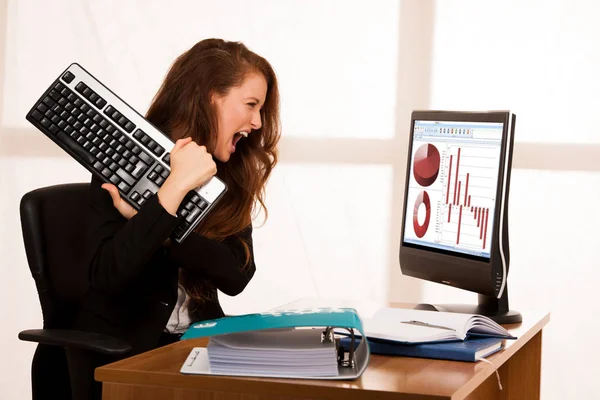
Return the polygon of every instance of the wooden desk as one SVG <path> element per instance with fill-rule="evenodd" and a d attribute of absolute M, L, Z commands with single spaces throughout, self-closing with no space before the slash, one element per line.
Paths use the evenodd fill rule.
<path fill-rule="evenodd" d="M 96 380 L 103 382 L 103 400 L 139 399 L 184 400 L 251 400 L 264 399 L 277 400 L 308 399 L 438 399 L 540 399 L 542 329 L 549 321 L 550 315 L 546 313 L 522 312 L 524 316 L 524 322 L 506 326 L 519 340 L 506 342 L 506 348 L 488 358 L 494 366 L 483 362 L 473 363 L 440 360 L 372 355 L 369 366 L 360 379 L 349 381 L 328 381 L 198 376 L 183 375 L 178 371 L 192 348 L 206 345 L 206 339 L 196 339 L 183 341 L 98 368 L 95 374 Z M 498 367 L 503 390 L 499 390 L 495 372 Z"/>

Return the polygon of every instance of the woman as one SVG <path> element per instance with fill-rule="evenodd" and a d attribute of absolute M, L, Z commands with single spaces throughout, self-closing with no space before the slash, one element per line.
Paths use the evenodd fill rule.
<path fill-rule="evenodd" d="M 256 203 L 266 209 L 263 196 L 266 182 L 277 161 L 276 145 L 279 139 L 279 97 L 276 77 L 269 63 L 239 43 L 209 39 L 199 42 L 175 61 L 148 110 L 146 118 L 176 142 L 171 154 L 171 173 L 155 196 L 147 200 L 138 212 L 121 199 L 116 187 L 93 178 L 91 186 L 90 287 L 73 328 L 107 334 L 127 340 L 132 346 L 131 356 L 177 340 L 192 322 L 224 316 L 217 297 L 217 289 L 230 296 L 240 294 L 255 273 L 252 243 L 252 217 Z M 186 193 L 206 182 L 215 174 L 227 185 L 228 190 L 194 232 L 179 245 L 168 238 L 179 223 L 176 212 Z M 76 396 L 100 396 L 100 385 L 92 381 L 94 368 L 112 359 L 69 350 L 69 368 L 76 376 Z"/>

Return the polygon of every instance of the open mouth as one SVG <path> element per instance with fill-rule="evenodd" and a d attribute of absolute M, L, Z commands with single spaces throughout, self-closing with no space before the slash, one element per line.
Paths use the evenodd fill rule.
<path fill-rule="evenodd" d="M 238 142 L 241 138 L 247 138 L 248 136 L 248 132 L 246 131 L 242 131 L 235 133 L 232 139 L 232 150 L 235 151 L 235 147 Z"/>

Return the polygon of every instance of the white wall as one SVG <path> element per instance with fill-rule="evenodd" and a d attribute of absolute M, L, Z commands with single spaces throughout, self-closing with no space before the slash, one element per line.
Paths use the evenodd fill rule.
<path fill-rule="evenodd" d="M 150 7 L 146 1 L 92 2 L 0 0 L 0 211 L 3 215 L 0 233 L 2 315 L 0 385 L 0 399 L 29 398 L 29 365 L 34 346 L 15 339 L 19 330 L 41 326 L 39 306 L 22 245 L 17 209 L 20 198 L 27 190 L 56 183 L 88 180 L 88 174 L 23 119 L 27 110 L 51 80 L 71 62 L 77 60 L 143 113 L 173 58 L 201 38 L 212 37 L 241 40 L 271 61 L 280 79 L 284 133 L 281 162 L 268 186 L 269 221 L 255 232 L 258 273 L 245 292 L 235 298 L 221 297 L 225 308 L 232 313 L 264 310 L 303 296 L 343 297 L 352 299 L 442 302 L 475 301 L 475 295 L 401 276 L 397 260 L 407 138 L 411 110 L 421 108 L 473 109 L 512 109 L 518 116 L 510 205 L 511 271 L 509 277 L 511 306 L 524 311 L 532 307 L 552 311 L 552 319 L 544 336 L 542 399 L 592 398 L 593 380 L 599 371 L 592 357 L 584 357 L 595 346 L 592 332 L 599 324 L 585 315 L 599 314 L 591 292 L 600 275 L 593 254 L 600 237 L 595 227 L 600 215 L 593 201 L 600 193 L 600 155 L 593 111 L 599 109 L 597 72 L 600 62 L 592 42 L 600 30 L 587 20 L 600 11 L 594 1 L 444 2 L 422 1 L 385 2 L 309 1 L 273 1 L 174 2 L 168 7 Z M 51 28 L 64 35 L 60 46 L 52 48 L 42 39 Z M 563 340 L 577 334 L 568 351 Z M 577 365 L 580 373 L 567 368 Z"/>
<path fill-rule="evenodd" d="M 600 137 L 597 133 L 597 111 L 600 107 L 598 71 L 600 67 L 600 54 L 596 47 L 600 29 L 593 21 L 600 12 L 600 4 L 592 1 L 557 1 L 437 2 L 435 13 L 430 107 L 434 109 L 511 109 L 517 116 L 515 139 L 515 169 L 512 176 L 509 219 L 511 246 L 511 270 L 509 276 L 510 305 L 519 311 L 534 308 L 551 312 L 551 321 L 543 334 L 542 399 L 588 399 L 597 397 L 592 382 L 600 368 L 594 360 L 594 334 L 600 327 L 598 319 L 591 317 L 600 314 L 600 306 L 595 296 L 596 286 L 600 279 L 597 256 L 600 234 L 597 227 L 600 217 L 597 200 L 600 194 Z M 442 297 L 445 302 L 474 300 L 471 295 L 433 284 L 424 284 L 423 298 L 433 302 Z"/>

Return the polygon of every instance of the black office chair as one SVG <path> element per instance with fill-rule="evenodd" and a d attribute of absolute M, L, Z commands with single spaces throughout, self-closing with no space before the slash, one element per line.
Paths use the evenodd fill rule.
<path fill-rule="evenodd" d="M 20 211 L 22 231 L 28 263 L 38 291 L 43 317 L 43 329 L 27 330 L 19 333 L 19 339 L 39 343 L 32 361 L 32 396 L 33 400 L 48 399 L 72 399 L 65 347 L 110 355 L 125 354 L 131 350 L 130 345 L 122 340 L 108 336 L 94 333 L 70 330 L 77 307 L 88 287 L 88 261 L 85 254 L 86 221 L 89 210 L 89 183 L 72 183 L 37 189 L 25 194 L 21 200 Z"/>

